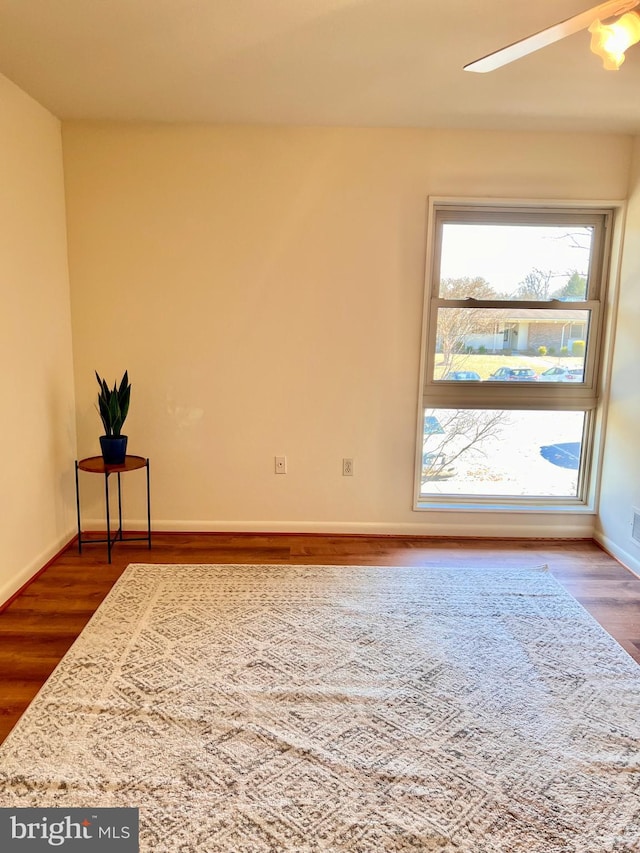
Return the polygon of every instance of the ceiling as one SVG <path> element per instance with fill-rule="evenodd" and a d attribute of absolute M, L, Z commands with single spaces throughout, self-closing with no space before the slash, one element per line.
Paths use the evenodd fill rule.
<path fill-rule="evenodd" d="M 640 44 L 630 49 L 620 72 L 606 72 L 589 49 L 589 33 L 581 32 L 488 75 L 463 72 L 463 64 L 594 5 L 596 0 L 289 0 L 0 0 L 0 71 L 61 119 L 219 123 L 547 130 L 640 133 Z"/>

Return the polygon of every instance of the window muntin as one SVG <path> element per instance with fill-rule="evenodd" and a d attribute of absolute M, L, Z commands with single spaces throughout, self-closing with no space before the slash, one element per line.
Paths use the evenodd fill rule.
<path fill-rule="evenodd" d="M 604 285 L 613 212 L 607 209 L 558 207 L 520 207 L 513 204 L 436 202 L 431 209 L 425 304 L 422 411 L 437 419 L 443 412 L 476 413 L 476 419 L 497 411 L 503 420 L 520 418 L 525 432 L 534 421 L 549 425 L 560 422 L 559 414 L 574 426 L 570 444 L 579 443 L 578 471 L 565 475 L 562 488 L 552 485 L 558 478 L 547 459 L 540 471 L 545 472 L 549 486 L 499 486 L 489 477 L 480 488 L 470 482 L 454 485 L 459 475 L 424 480 L 424 469 L 444 464 L 441 452 L 421 435 L 417 457 L 417 507 L 435 504 L 456 506 L 470 502 L 480 506 L 512 505 L 523 508 L 585 505 L 594 491 L 588 477 L 592 468 L 594 426 L 599 397 L 600 350 L 603 334 Z M 517 424 L 509 440 L 513 446 L 518 437 Z M 518 481 L 503 473 L 501 480 Z M 549 446 L 564 442 L 550 439 Z"/>

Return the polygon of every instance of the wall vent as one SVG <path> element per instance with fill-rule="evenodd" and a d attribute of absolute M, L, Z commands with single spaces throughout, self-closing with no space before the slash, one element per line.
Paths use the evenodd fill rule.
<path fill-rule="evenodd" d="M 636 544 L 640 545 L 640 509 L 633 507 L 633 514 L 632 527 L 631 538 Z"/>

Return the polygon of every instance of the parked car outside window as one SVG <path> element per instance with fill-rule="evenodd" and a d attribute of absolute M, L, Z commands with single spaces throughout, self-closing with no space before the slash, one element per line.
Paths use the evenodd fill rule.
<path fill-rule="evenodd" d="M 448 479 L 456 475 L 456 468 L 450 463 L 448 459 L 443 453 L 431 452 L 423 452 L 423 460 L 422 481 Z"/>
<path fill-rule="evenodd" d="M 443 378 L 444 380 L 467 381 L 481 381 L 481 377 L 476 371 L 464 370 L 460 370 L 458 371 L 449 371 Z"/>
<path fill-rule="evenodd" d="M 556 366 L 543 372 L 540 376 L 540 381 L 563 382 L 583 382 L 583 368 L 571 368 Z"/>
<path fill-rule="evenodd" d="M 494 373 L 489 376 L 489 381 L 516 381 L 521 382 L 538 381 L 539 377 L 532 368 L 518 368 L 502 367 L 497 369 Z"/>

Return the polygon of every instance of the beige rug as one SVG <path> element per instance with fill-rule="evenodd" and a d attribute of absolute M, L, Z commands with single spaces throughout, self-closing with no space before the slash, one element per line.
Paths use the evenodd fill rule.
<path fill-rule="evenodd" d="M 640 850 L 640 669 L 546 571 L 383 567 L 130 565 L 0 750 L 0 804 L 4 806 L 139 806 L 142 851 L 253 853 L 265 851 L 444 851 L 448 853 L 627 853 Z"/>

